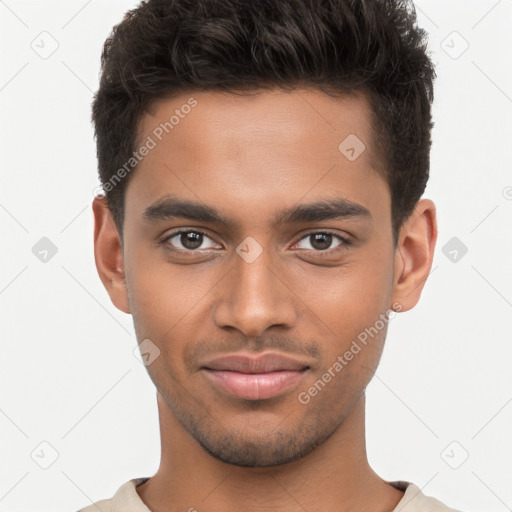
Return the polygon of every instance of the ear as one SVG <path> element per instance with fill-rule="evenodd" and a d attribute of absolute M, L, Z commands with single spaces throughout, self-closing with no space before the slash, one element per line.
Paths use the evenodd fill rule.
<path fill-rule="evenodd" d="M 100 278 L 108 293 L 113 304 L 120 310 L 126 313 L 130 313 L 130 310 L 126 285 L 122 246 L 117 227 L 108 208 L 106 198 L 102 196 L 96 196 L 93 201 L 92 205 L 95 223 L 94 232 L 94 251 L 96 267 Z"/>
<path fill-rule="evenodd" d="M 437 236 L 437 224 L 435 204 L 430 199 L 419 199 L 412 214 L 404 223 L 400 231 L 397 247 L 395 251 L 395 263 L 393 287 L 393 303 L 399 303 L 400 307 L 392 308 L 398 311 L 406 311 L 412 309 L 418 302 L 423 288 L 431 269 Z"/>

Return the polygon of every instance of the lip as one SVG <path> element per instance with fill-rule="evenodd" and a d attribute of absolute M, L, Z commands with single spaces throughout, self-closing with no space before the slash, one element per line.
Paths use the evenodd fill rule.
<path fill-rule="evenodd" d="M 214 386 L 235 397 L 243 399 L 256 400 L 266 399 L 283 394 L 293 389 L 310 369 L 310 365 L 306 362 L 292 357 L 277 353 L 267 353 L 256 356 L 247 353 L 238 353 L 220 357 L 209 361 L 200 367 L 203 372 Z"/>
<path fill-rule="evenodd" d="M 208 361 L 201 365 L 202 368 L 207 368 L 213 370 L 226 370 L 243 373 L 267 373 L 282 370 L 299 371 L 310 367 L 310 363 L 290 356 L 275 352 L 268 352 L 258 355 L 254 355 L 249 352 L 239 352 L 223 356 Z"/>
<path fill-rule="evenodd" d="M 285 393 L 293 389 L 308 371 L 307 369 L 301 370 L 285 370 L 258 374 L 252 373 L 243 373 L 226 370 L 218 370 L 202 369 L 212 383 L 231 395 L 237 398 L 249 400 L 258 400 L 271 398 Z"/>

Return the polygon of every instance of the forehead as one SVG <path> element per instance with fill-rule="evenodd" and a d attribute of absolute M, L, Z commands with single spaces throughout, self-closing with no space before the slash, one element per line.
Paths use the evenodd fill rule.
<path fill-rule="evenodd" d="M 248 142 L 265 141 L 267 149 L 294 148 L 297 155 L 305 155 L 313 144 L 330 154 L 347 135 L 355 135 L 365 144 L 366 150 L 363 159 L 368 162 L 374 159 L 371 135 L 372 112 L 366 95 L 360 92 L 334 98 L 317 89 L 300 89 L 292 91 L 273 89 L 266 91 L 253 91 L 239 94 L 214 91 L 196 91 L 153 101 L 139 122 L 138 131 L 139 140 L 143 141 L 147 135 L 151 136 L 159 143 L 172 140 L 175 148 L 193 150 L 193 154 L 201 158 L 203 150 L 208 149 L 208 158 L 216 157 L 233 158 L 232 149 L 242 150 L 241 146 Z M 218 150 L 211 155 L 212 146 Z M 253 147 L 247 146 L 248 152 Z"/>
<path fill-rule="evenodd" d="M 151 140 L 152 147 L 140 161 L 128 185 L 126 203 L 137 201 L 140 210 L 167 193 L 173 193 L 210 204 L 214 197 L 228 208 L 253 207 L 263 205 L 295 203 L 306 197 L 310 201 L 331 195 L 342 196 L 365 205 L 369 209 L 375 209 L 375 202 L 386 203 L 387 185 L 376 171 L 376 163 L 371 136 L 372 115 L 367 97 L 361 94 L 333 98 L 318 90 L 301 89 L 292 91 L 272 90 L 243 95 L 213 91 L 196 91 L 154 101 L 141 119 L 138 128 L 139 145 Z"/>

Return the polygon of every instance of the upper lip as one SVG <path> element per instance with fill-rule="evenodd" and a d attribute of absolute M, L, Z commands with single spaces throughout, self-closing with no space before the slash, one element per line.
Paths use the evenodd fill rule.
<path fill-rule="evenodd" d="M 240 352 L 238 353 L 222 356 L 211 360 L 202 365 L 202 368 L 217 370 L 222 370 L 235 371 L 243 373 L 265 373 L 282 370 L 288 370 L 299 371 L 311 367 L 308 363 L 293 357 L 274 352 L 269 352 L 257 355 L 252 355 L 247 352 Z"/>

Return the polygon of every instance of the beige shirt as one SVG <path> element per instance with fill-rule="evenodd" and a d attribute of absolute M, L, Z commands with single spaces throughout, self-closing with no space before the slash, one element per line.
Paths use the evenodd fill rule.
<path fill-rule="evenodd" d="M 141 499 L 136 491 L 136 487 L 146 481 L 150 477 L 144 477 L 140 478 L 135 478 L 122 485 L 111 499 L 105 499 L 97 502 L 78 511 L 79 512 L 151 512 Z M 461 512 L 446 506 L 435 498 L 424 495 L 418 487 L 412 483 L 402 481 L 388 482 L 398 489 L 406 491 L 402 499 L 392 512 Z"/>

